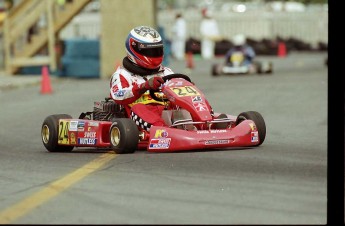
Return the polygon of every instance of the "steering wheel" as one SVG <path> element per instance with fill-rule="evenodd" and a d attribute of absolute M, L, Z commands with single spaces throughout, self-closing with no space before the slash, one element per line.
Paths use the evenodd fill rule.
<path fill-rule="evenodd" d="M 174 78 L 182 78 L 188 81 L 189 82 L 191 82 L 191 80 L 187 75 L 175 73 L 176 74 L 172 74 L 165 76 L 162 77 L 162 78 L 165 83 L 166 81 Z M 150 89 L 149 93 L 152 99 L 156 100 L 157 101 L 168 101 L 168 99 L 166 98 L 158 98 L 155 94 L 155 93 L 161 91 L 159 90 L 154 90 Z"/>

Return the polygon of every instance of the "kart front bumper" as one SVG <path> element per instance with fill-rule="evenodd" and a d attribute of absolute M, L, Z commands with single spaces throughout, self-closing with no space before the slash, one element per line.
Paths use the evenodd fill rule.
<path fill-rule="evenodd" d="M 235 127 L 227 129 L 202 130 L 192 131 L 188 131 L 179 129 L 153 126 L 150 130 L 150 138 L 146 149 L 151 152 L 185 151 L 203 149 L 223 148 L 232 147 L 242 147 L 255 146 L 259 144 L 259 137 L 257 129 L 254 122 L 251 120 L 245 120 Z"/>

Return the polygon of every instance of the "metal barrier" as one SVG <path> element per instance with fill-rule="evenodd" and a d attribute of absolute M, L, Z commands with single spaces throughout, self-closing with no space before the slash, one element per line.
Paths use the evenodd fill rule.
<path fill-rule="evenodd" d="M 278 36 L 282 38 L 295 38 L 315 46 L 319 42 L 328 43 L 328 11 L 318 12 L 277 12 L 255 11 L 254 12 L 238 13 L 229 12 L 227 13 L 222 12 L 214 13 L 214 17 L 218 23 L 221 34 L 224 39 L 231 40 L 232 36 L 238 33 L 243 33 L 248 37 L 253 39 L 260 40 L 264 38 L 270 39 L 274 39 Z M 199 27 L 201 20 L 201 15 L 200 10 L 195 9 L 191 10 L 181 11 L 187 23 L 188 29 L 188 36 L 196 39 L 200 39 Z M 157 19 L 158 25 L 163 27 L 166 32 L 167 39 L 171 39 L 171 29 L 173 25 L 176 11 L 168 10 L 160 11 L 159 10 Z"/>
<path fill-rule="evenodd" d="M 260 40 L 264 38 L 269 39 L 274 39 L 278 37 L 285 38 L 294 38 L 310 44 L 313 46 L 317 46 L 319 42 L 328 44 L 328 11 L 306 12 L 279 12 L 253 11 L 255 12 L 237 13 L 232 12 L 224 13 L 225 12 L 214 13 L 214 17 L 218 22 L 220 31 L 224 39 L 231 40 L 232 36 L 238 33 L 243 33 L 249 38 L 256 40 Z M 66 26 L 60 33 L 60 38 L 64 39 L 77 38 L 81 38 L 92 39 L 101 37 L 101 19 L 99 13 L 85 13 L 85 15 L 81 14 L 74 18 L 71 23 Z M 196 39 L 200 39 L 199 27 L 201 20 L 201 14 L 199 9 L 189 9 L 181 12 L 186 20 L 188 28 L 188 36 Z M 157 14 L 157 18 L 158 26 L 162 27 L 165 31 L 166 38 L 172 40 L 171 29 L 174 22 L 176 10 L 160 10 Z M 3 56 L 0 54 L 0 68 L 3 67 Z M 1 46 L 0 51 L 3 52 Z"/>

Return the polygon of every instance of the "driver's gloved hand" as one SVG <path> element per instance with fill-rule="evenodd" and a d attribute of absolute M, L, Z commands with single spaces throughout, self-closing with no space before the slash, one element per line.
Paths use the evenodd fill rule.
<path fill-rule="evenodd" d="M 153 90 L 158 90 L 158 89 L 161 85 L 162 84 L 164 83 L 164 79 L 163 81 L 162 77 L 158 76 L 154 76 L 149 79 L 149 80 L 144 83 L 144 88 L 145 86 L 146 90 L 152 89 Z"/>
<path fill-rule="evenodd" d="M 155 76 L 153 77 L 152 77 L 144 83 L 140 84 L 139 86 L 135 86 L 133 87 L 133 91 L 134 95 L 138 97 L 140 96 L 148 90 L 152 89 L 154 90 L 158 90 L 158 89 L 164 82 L 164 80 L 159 76 Z"/>

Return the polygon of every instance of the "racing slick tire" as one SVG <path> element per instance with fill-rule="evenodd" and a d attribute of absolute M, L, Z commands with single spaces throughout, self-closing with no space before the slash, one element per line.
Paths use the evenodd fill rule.
<path fill-rule="evenodd" d="M 262 74 L 263 73 L 262 64 L 261 62 L 255 61 L 253 63 L 254 67 L 255 66 L 257 74 Z"/>
<path fill-rule="evenodd" d="M 111 147 L 114 151 L 115 153 L 119 154 L 123 154 L 134 153 L 138 146 L 139 140 L 139 131 L 137 126 L 133 120 L 128 118 L 115 118 L 110 128 L 109 134 Z"/>
<path fill-rule="evenodd" d="M 268 74 L 272 74 L 273 70 L 273 66 L 272 62 L 262 62 L 261 67 L 262 74 L 263 73 Z"/>
<path fill-rule="evenodd" d="M 61 119 L 72 119 L 72 116 L 71 116 L 67 114 L 57 114 L 55 115 L 51 115 L 45 118 L 41 128 L 41 135 L 42 141 L 46 149 L 50 152 L 69 152 L 73 150 L 74 146 L 59 145 L 58 143 L 59 121 Z"/>
<path fill-rule="evenodd" d="M 246 112 L 243 112 L 239 114 L 236 120 L 236 126 L 246 119 L 248 120 L 252 120 L 255 124 L 257 128 L 259 137 L 259 143 L 256 145 L 254 146 L 258 146 L 260 145 L 264 142 L 266 135 L 266 127 L 265 122 L 261 114 L 255 111 L 250 111 Z"/>

